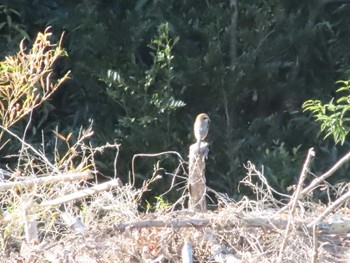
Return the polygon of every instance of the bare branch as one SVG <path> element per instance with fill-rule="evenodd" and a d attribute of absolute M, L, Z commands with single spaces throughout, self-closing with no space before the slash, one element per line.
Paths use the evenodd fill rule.
<path fill-rule="evenodd" d="M 108 190 L 115 187 L 120 187 L 122 186 L 121 182 L 119 178 L 117 178 L 117 179 L 100 184 L 80 191 L 57 198 L 53 200 L 47 201 L 45 201 L 40 204 L 42 206 L 54 206 L 69 202 L 75 200 L 83 198 L 92 195 L 96 194 L 100 192 Z"/>
<path fill-rule="evenodd" d="M 42 177 L 20 181 L 3 183 L 0 183 L 0 191 L 7 190 L 11 189 L 15 187 L 23 188 L 30 187 L 37 185 L 51 184 L 59 182 L 65 182 L 69 181 L 84 180 L 91 179 L 94 177 L 89 171 L 85 171 L 83 172 L 72 173 L 68 174 L 55 176 Z"/>

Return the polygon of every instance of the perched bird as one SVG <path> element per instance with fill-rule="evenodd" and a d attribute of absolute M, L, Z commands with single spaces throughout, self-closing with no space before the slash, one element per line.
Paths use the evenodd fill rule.
<path fill-rule="evenodd" d="M 209 128 L 209 124 L 210 120 L 208 115 L 204 113 L 200 113 L 196 118 L 194 125 L 194 133 L 197 143 L 197 152 L 199 152 L 200 146 L 201 141 L 202 141 L 207 137 Z"/>

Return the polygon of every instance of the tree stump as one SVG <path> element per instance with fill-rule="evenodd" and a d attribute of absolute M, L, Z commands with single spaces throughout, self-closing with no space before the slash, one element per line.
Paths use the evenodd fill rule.
<path fill-rule="evenodd" d="M 188 180 L 189 198 L 189 208 L 190 210 L 203 212 L 207 210 L 206 201 L 206 190 L 205 167 L 205 161 L 207 157 L 209 151 L 207 142 L 201 142 L 199 150 L 197 149 L 198 145 L 197 143 L 190 145 L 189 164 L 189 176 Z"/>

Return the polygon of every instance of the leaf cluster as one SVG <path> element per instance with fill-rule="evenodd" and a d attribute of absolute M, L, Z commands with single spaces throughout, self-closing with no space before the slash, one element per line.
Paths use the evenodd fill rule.
<path fill-rule="evenodd" d="M 54 82 L 51 78 L 54 64 L 59 57 L 67 55 L 61 46 L 61 41 L 57 44 L 53 44 L 49 41 L 52 34 L 48 29 L 42 33 L 39 33 L 33 44 L 31 49 L 27 52 L 22 40 L 19 52 L 13 56 L 7 56 L 4 61 L 0 62 L 0 120 L 2 128 L 8 128 L 12 126 L 50 98 L 53 94 L 69 76 L 69 71 L 60 79 Z"/>
<path fill-rule="evenodd" d="M 344 85 L 336 91 L 339 92 L 343 92 L 340 98 L 336 99 L 335 98 L 331 99 L 328 103 L 323 104 L 320 100 L 308 100 L 304 102 L 303 107 L 304 111 L 310 111 L 313 115 L 317 122 L 322 122 L 320 127 L 321 131 L 327 133 L 324 137 L 325 140 L 328 136 L 332 136 L 335 142 L 343 144 L 350 130 L 348 124 L 350 120 L 348 113 L 350 109 L 350 94 L 349 96 L 350 88 L 349 81 L 337 81 L 338 84 Z"/>

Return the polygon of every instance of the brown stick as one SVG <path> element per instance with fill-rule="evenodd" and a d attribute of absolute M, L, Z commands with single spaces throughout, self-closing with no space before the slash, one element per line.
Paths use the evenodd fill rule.
<path fill-rule="evenodd" d="M 124 231 L 125 229 L 140 228 L 149 228 L 154 227 L 158 228 L 163 227 L 175 228 L 196 227 L 204 227 L 209 225 L 211 221 L 212 220 L 206 219 L 186 219 L 188 220 L 184 220 L 178 221 L 179 220 L 173 221 L 151 220 L 147 220 L 135 222 L 125 223 L 119 224 L 114 226 L 114 230 Z"/>
<path fill-rule="evenodd" d="M 317 263 L 318 255 L 318 246 L 319 248 L 318 233 L 317 227 L 315 224 L 313 227 L 313 245 L 312 254 L 313 252 L 312 259 L 312 263 Z"/>
<path fill-rule="evenodd" d="M 203 219 L 203 218 L 198 219 L 194 218 L 185 218 L 181 220 L 146 220 L 131 222 L 122 223 L 114 225 L 113 228 L 114 230 L 123 231 L 127 229 L 152 228 L 152 227 L 159 228 L 165 227 L 172 228 L 176 228 L 195 227 L 199 228 L 204 227 L 213 227 L 211 226 L 220 227 L 218 226 L 227 227 L 260 227 L 264 229 L 285 229 L 287 224 L 287 220 L 277 219 L 273 219 L 266 217 L 248 217 L 238 218 L 233 216 L 228 218 L 217 217 L 207 218 Z M 295 222 L 298 229 L 302 229 L 304 226 L 304 222 Z M 311 231 L 311 227 L 309 230 Z"/>
<path fill-rule="evenodd" d="M 108 190 L 114 187 L 120 187 L 122 184 L 121 180 L 118 177 L 117 179 L 100 184 L 80 191 L 57 198 L 53 200 L 45 201 L 40 204 L 40 206 L 53 206 L 62 204 L 71 201 L 79 199 L 104 191 Z"/>
<path fill-rule="evenodd" d="M 56 176 L 50 176 L 31 179 L 20 181 L 15 182 L 1 183 L 0 186 L 0 191 L 12 189 L 14 187 L 31 187 L 35 185 L 52 184 L 52 183 L 70 181 L 83 180 L 92 179 L 94 176 L 89 172 L 91 171 L 83 171 L 85 172 L 72 173 Z"/>

